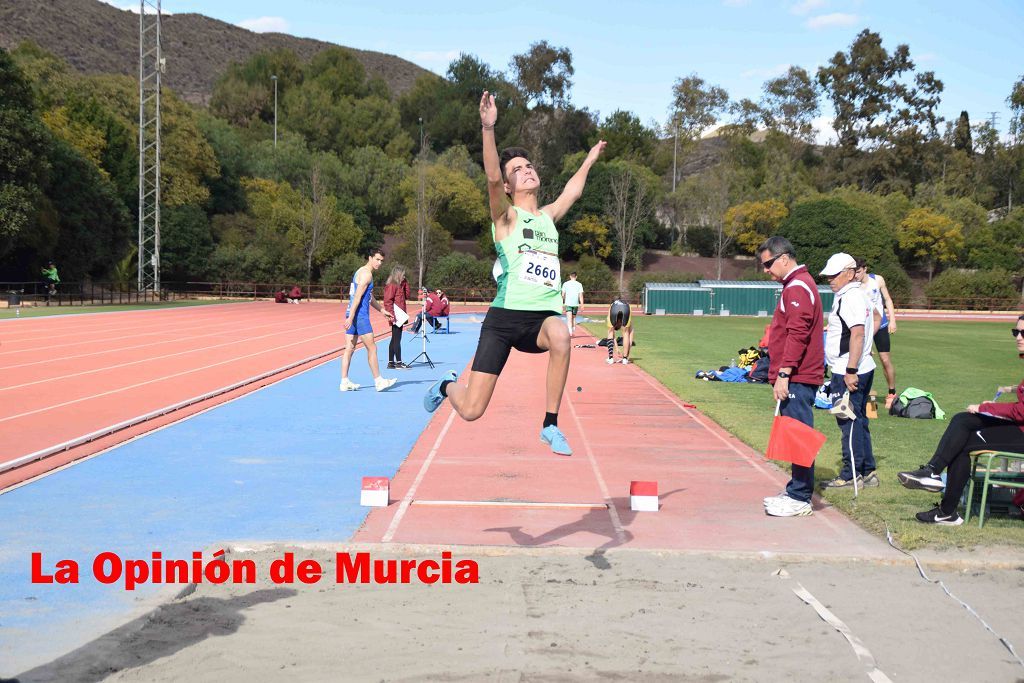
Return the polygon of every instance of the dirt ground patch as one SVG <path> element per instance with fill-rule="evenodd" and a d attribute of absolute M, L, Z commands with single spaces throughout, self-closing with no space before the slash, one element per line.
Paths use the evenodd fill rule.
<path fill-rule="evenodd" d="M 264 579 L 253 585 L 207 585 L 47 665 L 22 674 L 21 681 L 333 680 L 534 681 L 589 680 L 757 681 L 772 680 L 865 680 L 867 669 L 845 638 L 793 592 L 800 585 L 841 620 L 873 656 L 879 671 L 892 680 L 1014 681 L 1024 679 L 1024 669 L 997 638 L 938 586 L 922 579 L 913 565 L 860 562 L 799 562 L 759 556 L 734 557 L 643 551 L 524 550 L 471 547 L 453 548 L 454 558 L 478 561 L 481 581 L 475 585 L 335 584 L 334 553 L 358 549 L 280 546 L 233 556 L 255 558 L 265 578 L 267 564 L 287 551 L 322 562 L 327 571 L 322 583 L 313 586 L 275 585 Z M 1024 647 L 1024 626 L 1008 598 L 1024 590 L 1024 555 L 1008 550 L 1006 568 L 931 569 L 929 573 L 977 611 L 999 635 Z M 441 548 L 368 548 L 373 558 L 441 559 Z"/>

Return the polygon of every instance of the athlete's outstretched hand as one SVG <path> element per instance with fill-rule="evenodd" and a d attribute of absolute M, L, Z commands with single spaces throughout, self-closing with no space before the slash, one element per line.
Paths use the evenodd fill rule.
<path fill-rule="evenodd" d="M 591 149 L 586 160 L 591 163 L 597 162 L 596 161 L 607 145 L 607 142 L 603 140 L 599 140 Z"/>
<path fill-rule="evenodd" d="M 484 91 L 480 101 L 479 108 L 482 126 L 491 128 L 496 124 L 497 118 L 497 109 L 494 97 L 488 91 Z"/>

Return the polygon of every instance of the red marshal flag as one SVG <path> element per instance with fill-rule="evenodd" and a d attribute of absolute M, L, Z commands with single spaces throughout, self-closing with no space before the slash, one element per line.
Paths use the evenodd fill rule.
<path fill-rule="evenodd" d="M 785 416 L 775 416 L 765 458 L 789 462 L 806 467 L 811 466 L 827 437 L 811 427 L 793 418 Z"/>

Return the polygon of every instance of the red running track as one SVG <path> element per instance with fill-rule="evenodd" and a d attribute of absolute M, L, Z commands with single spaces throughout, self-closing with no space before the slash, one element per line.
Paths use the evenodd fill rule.
<path fill-rule="evenodd" d="M 556 456 L 538 438 L 544 414 L 545 356 L 512 352 L 485 416 L 476 422 L 461 421 L 446 403 L 438 411 L 391 483 L 391 505 L 373 510 L 352 539 L 358 542 L 576 547 L 605 549 L 614 547 L 854 558 L 895 558 L 895 552 L 815 496 L 813 516 L 785 519 L 766 516 L 761 499 L 781 491 L 789 477 L 752 449 L 684 403 L 637 366 L 607 365 L 605 349 L 575 349 L 558 422 L 576 453 L 571 457 Z M 660 512 L 631 512 L 628 487 L 633 479 L 658 482 Z M 819 427 L 829 435 L 838 431 L 827 416 Z M 577 333 L 576 343 L 594 341 Z"/>
<path fill-rule="evenodd" d="M 12 463 L 89 434 L 201 397 L 306 360 L 320 362 L 338 353 L 344 341 L 340 326 L 343 309 L 338 303 L 305 303 L 295 306 L 258 302 L 85 315 L 18 319 L 0 324 L 0 437 L 0 474 L 0 489 L 213 405 L 208 401 L 43 459 L 11 470 Z M 220 401 L 279 379 L 285 375 L 277 374 L 259 383 L 250 384 L 218 397 Z M 374 311 L 374 328 L 384 329 L 387 323 Z"/>

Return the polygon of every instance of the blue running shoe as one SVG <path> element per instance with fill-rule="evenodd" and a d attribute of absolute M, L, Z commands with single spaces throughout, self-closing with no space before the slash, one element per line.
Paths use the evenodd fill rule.
<path fill-rule="evenodd" d="M 542 430 L 540 436 L 541 441 L 549 445 L 554 453 L 567 456 L 571 456 L 573 452 L 568 443 L 564 435 L 556 425 L 550 425 Z"/>
<path fill-rule="evenodd" d="M 446 398 L 440 392 L 441 383 L 445 381 L 456 381 L 457 375 L 455 371 L 451 371 L 430 386 L 423 400 L 423 406 L 427 412 L 434 412 L 443 402 Z"/>

